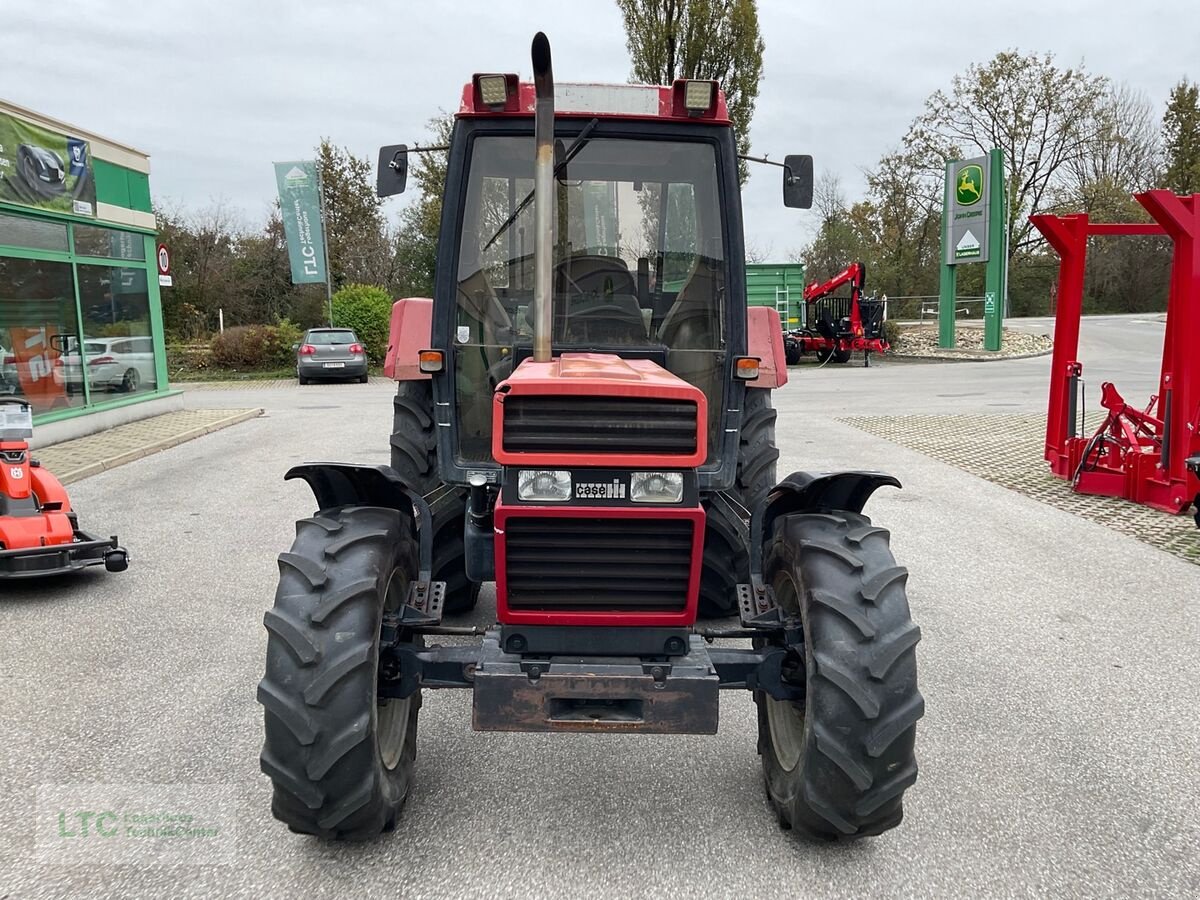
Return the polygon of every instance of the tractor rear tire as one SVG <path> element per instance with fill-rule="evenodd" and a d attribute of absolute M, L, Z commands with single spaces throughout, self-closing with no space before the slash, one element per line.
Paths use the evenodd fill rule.
<path fill-rule="evenodd" d="M 432 385 L 430 380 L 399 381 L 393 402 L 394 410 L 391 444 L 391 465 L 410 488 L 425 497 L 442 486 L 438 471 Z M 461 613 L 473 609 L 477 602 L 481 585 L 469 580 L 465 571 L 464 529 L 468 492 L 464 489 L 458 492 L 458 502 L 439 507 L 435 518 L 433 532 L 433 579 L 447 583 L 442 609 L 447 613 Z"/>
<path fill-rule="evenodd" d="M 294 831 L 330 839 L 365 840 L 393 827 L 408 795 L 415 762 L 419 691 L 407 698 L 380 700 L 378 688 L 381 621 L 384 613 L 401 605 L 419 568 L 412 518 L 398 510 L 370 507 L 340 507 L 298 521 L 292 549 L 279 557 L 280 578 L 274 606 L 263 618 L 268 631 L 266 673 L 258 689 L 258 700 L 265 708 L 265 739 L 260 762 L 275 787 L 271 812 Z"/>
<path fill-rule="evenodd" d="M 776 482 L 779 452 L 775 442 L 777 414 L 771 403 L 771 391 L 766 389 L 747 388 L 740 433 L 735 486 L 727 492 L 750 513 Z M 705 618 L 728 617 L 737 613 L 736 584 L 749 582 L 749 557 L 735 525 L 720 507 L 710 504 L 706 508 L 706 529 L 698 614 Z"/>
<path fill-rule="evenodd" d="M 905 590 L 908 571 L 894 563 L 887 530 L 872 525 L 867 516 L 846 512 L 818 514 L 795 513 L 777 518 L 765 553 L 764 576 L 782 609 L 802 619 L 804 638 L 784 666 L 784 681 L 804 690 L 802 701 L 776 700 L 760 690 L 755 693 L 766 790 L 782 826 L 815 840 L 849 840 L 884 832 L 902 821 L 902 794 L 918 778 L 914 753 L 915 727 L 925 708 L 918 689 L 915 650 L 921 631 L 911 620 Z"/>

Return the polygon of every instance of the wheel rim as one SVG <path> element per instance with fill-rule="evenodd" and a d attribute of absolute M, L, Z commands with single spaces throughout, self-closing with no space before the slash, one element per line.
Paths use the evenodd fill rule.
<path fill-rule="evenodd" d="M 778 700 L 767 694 L 766 707 L 769 733 L 776 759 L 785 771 L 791 772 L 799 765 L 803 752 L 806 720 L 801 704 L 786 700 Z M 781 572 L 774 585 L 777 601 L 782 609 L 797 614 L 799 603 L 799 593 L 793 580 L 786 572 Z"/>
<path fill-rule="evenodd" d="M 403 699 L 395 699 L 377 700 L 376 727 L 378 751 L 384 766 L 390 770 L 396 768 L 402 757 L 407 739 L 413 696 Z M 407 579 L 396 577 L 399 570 L 393 570 L 389 577 L 385 593 L 384 609 L 389 611 L 398 607 L 403 600 L 402 589 L 407 586 L 400 583 Z"/>

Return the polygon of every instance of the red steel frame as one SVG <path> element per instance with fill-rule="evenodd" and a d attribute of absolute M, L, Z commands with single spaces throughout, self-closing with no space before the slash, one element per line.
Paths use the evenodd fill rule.
<path fill-rule="evenodd" d="M 690 626 L 696 622 L 706 515 L 702 507 L 673 508 L 655 507 L 599 507 L 532 505 L 506 506 L 498 501 L 494 509 L 495 533 L 495 568 L 497 596 L 497 619 L 502 624 L 603 626 Z M 693 522 L 693 536 L 687 598 L 684 608 L 678 611 L 644 612 L 626 610 L 544 611 L 510 608 L 508 604 L 506 558 L 507 521 L 512 518 L 568 518 L 623 519 L 638 518 L 663 519 L 687 519 Z"/>
<path fill-rule="evenodd" d="M 1182 197 L 1162 189 L 1134 195 L 1154 219 L 1155 224 L 1091 223 L 1086 215 L 1035 215 L 1030 218 L 1061 258 L 1044 455 L 1056 477 L 1072 480 L 1079 492 L 1121 497 L 1175 514 L 1185 511 L 1200 491 L 1200 479 L 1186 468 L 1186 457 L 1200 453 L 1200 193 Z M 1100 429 L 1091 436 L 1076 435 L 1075 410 L 1077 382 L 1083 368 L 1077 357 L 1088 238 L 1100 235 L 1166 235 L 1175 243 L 1158 395 L 1142 411 L 1129 406 L 1111 383 L 1102 385 L 1102 404 L 1109 413 Z"/>
<path fill-rule="evenodd" d="M 851 289 L 851 309 L 850 322 L 851 338 L 838 338 L 832 341 L 822 336 L 797 336 L 805 352 L 844 350 L 861 350 L 885 353 L 891 347 L 883 338 L 866 338 L 859 304 L 865 277 L 865 265 L 856 261 L 826 282 L 819 284 L 815 282 L 804 289 L 803 295 L 807 306 L 828 295 L 844 284 L 850 283 Z"/>

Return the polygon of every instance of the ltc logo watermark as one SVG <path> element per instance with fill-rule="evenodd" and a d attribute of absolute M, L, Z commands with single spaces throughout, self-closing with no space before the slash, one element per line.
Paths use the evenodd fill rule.
<path fill-rule="evenodd" d="M 955 186 L 957 204 L 961 206 L 970 206 L 979 202 L 983 195 L 983 175 L 982 168 L 978 165 L 970 164 L 959 170 Z"/>
<path fill-rule="evenodd" d="M 225 865 L 234 863 L 236 796 L 230 785 L 149 785 L 43 785 L 37 789 L 36 853 L 42 861 L 59 864 L 96 863 L 147 865 Z"/>

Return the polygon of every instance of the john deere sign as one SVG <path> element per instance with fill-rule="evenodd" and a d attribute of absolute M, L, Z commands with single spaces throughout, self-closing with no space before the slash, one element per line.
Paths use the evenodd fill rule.
<path fill-rule="evenodd" d="M 961 312 L 984 319 L 984 348 L 995 351 L 1000 349 L 1007 277 L 1005 178 L 1002 152 L 995 148 L 985 157 L 947 162 L 942 230 L 943 255 L 939 294 L 939 345 L 944 348 L 955 347 L 955 320 Z M 986 262 L 983 301 L 977 306 L 965 301 L 960 305 L 957 299 L 957 265 Z"/>
<path fill-rule="evenodd" d="M 988 260 L 988 236 L 989 232 L 988 207 L 989 186 L 986 171 L 988 161 L 986 157 L 953 163 L 951 202 L 947 210 L 950 230 L 945 262 L 950 266 L 962 261 L 983 262 Z"/>

